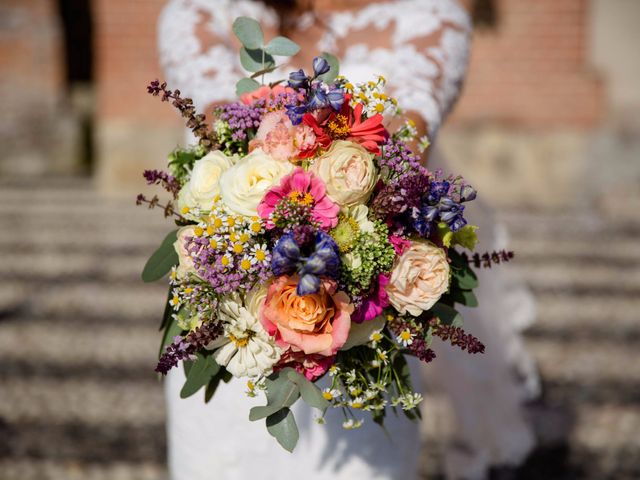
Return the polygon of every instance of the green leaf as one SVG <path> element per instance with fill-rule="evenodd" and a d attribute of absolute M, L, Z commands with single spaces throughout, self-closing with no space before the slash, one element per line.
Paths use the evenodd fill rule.
<path fill-rule="evenodd" d="M 266 421 L 268 431 L 278 442 L 284 449 L 290 452 L 293 452 L 299 438 L 299 434 L 295 419 L 293 414 L 289 408 L 284 408 L 269 416 Z"/>
<path fill-rule="evenodd" d="M 173 266 L 178 264 L 179 258 L 173 245 L 177 238 L 177 230 L 174 230 L 167 235 L 160 246 L 147 261 L 142 273 L 142 278 L 144 282 L 152 282 L 161 278 L 169 272 Z"/>
<path fill-rule="evenodd" d="M 265 47 L 265 51 L 271 55 L 284 56 L 292 56 L 297 54 L 300 50 L 300 46 L 296 43 L 285 37 L 281 36 L 277 36 L 270 41 Z"/>
<path fill-rule="evenodd" d="M 476 274 L 469 267 L 464 269 L 454 270 L 452 272 L 452 276 L 455 281 L 460 289 L 467 290 L 471 290 L 478 287 L 479 283 Z"/>
<path fill-rule="evenodd" d="M 172 319 L 167 325 L 164 331 L 161 342 L 158 356 L 162 355 L 166 346 L 172 343 L 174 337 L 183 333 L 182 329 L 177 325 L 177 322 Z"/>
<path fill-rule="evenodd" d="M 315 384 L 310 381 L 303 375 L 292 369 L 287 373 L 287 377 L 298 386 L 303 400 L 309 405 L 320 410 L 324 413 L 331 404 L 323 397 L 322 392 Z"/>
<path fill-rule="evenodd" d="M 227 376 L 231 376 L 226 369 L 221 367 L 219 372 L 211 378 L 205 390 L 205 403 L 208 403 L 213 397 L 221 381 L 228 382 L 228 378 L 226 381 Z"/>
<path fill-rule="evenodd" d="M 236 94 L 239 96 L 245 93 L 249 93 L 254 91 L 260 87 L 260 83 L 252 79 L 248 78 L 244 78 L 237 82 L 236 87 Z"/>
<path fill-rule="evenodd" d="M 328 72 L 320 76 L 319 79 L 326 83 L 332 83 L 336 78 L 339 74 L 339 61 L 337 57 L 327 52 L 323 52 L 320 57 L 324 58 L 329 63 L 330 69 Z"/>
<path fill-rule="evenodd" d="M 478 302 L 477 298 L 474 293 L 470 290 L 455 289 L 450 292 L 450 298 L 456 302 L 469 307 L 478 307 Z"/>
<path fill-rule="evenodd" d="M 233 31 L 242 44 L 247 48 L 252 49 L 263 47 L 264 37 L 262 29 L 259 23 L 254 19 L 247 17 L 238 17 L 234 22 L 232 27 Z"/>
<path fill-rule="evenodd" d="M 255 421 L 269 416 L 275 413 L 283 407 L 289 407 L 296 402 L 300 395 L 299 386 L 288 379 L 284 370 L 273 378 L 273 380 L 269 379 L 265 382 L 267 398 L 267 406 L 262 406 L 254 407 L 250 410 L 249 421 Z"/>
<path fill-rule="evenodd" d="M 197 353 L 197 358 L 191 367 L 185 383 L 180 393 L 180 398 L 186 398 L 194 394 L 204 386 L 208 384 L 211 378 L 218 373 L 220 367 L 214 360 L 212 355 L 205 355 L 201 353 Z"/>
<path fill-rule="evenodd" d="M 245 47 L 241 47 L 240 52 L 240 60 L 244 69 L 250 72 L 257 72 L 275 66 L 275 59 L 269 54 L 265 53 L 263 59 L 263 50 L 259 49 L 246 49 Z"/>
<path fill-rule="evenodd" d="M 171 304 L 170 305 L 170 301 L 173 295 L 172 288 L 169 287 L 166 301 L 161 324 L 159 328 L 160 332 L 161 331 L 165 330 L 173 318 L 172 316 L 173 312 L 173 308 Z"/>
<path fill-rule="evenodd" d="M 462 316 L 459 312 L 452 307 L 443 303 L 439 302 L 430 309 L 430 313 L 439 318 L 442 323 L 446 325 L 451 325 L 455 327 L 462 326 L 463 321 Z"/>

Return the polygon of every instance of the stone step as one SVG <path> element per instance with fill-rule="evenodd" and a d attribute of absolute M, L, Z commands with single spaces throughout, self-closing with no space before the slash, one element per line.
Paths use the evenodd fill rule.
<path fill-rule="evenodd" d="M 529 339 L 526 343 L 537 362 L 543 378 L 556 383 L 567 382 L 577 382 L 591 384 L 602 382 L 617 382 L 621 384 L 628 382 L 633 385 L 640 385 L 640 368 L 632 368 L 633 359 L 637 357 L 639 345 L 623 345 L 592 341 L 553 342 L 546 340 Z"/>
<path fill-rule="evenodd" d="M 146 462 L 142 463 L 124 463 L 118 460 L 117 456 L 107 463 L 83 463 L 72 460 L 61 460 L 57 461 L 48 459 L 0 460 L 0 469 L 4 480 L 164 480 L 168 479 L 166 470 L 162 464 Z"/>
<path fill-rule="evenodd" d="M 160 333 L 152 325 L 142 326 L 134 324 L 106 325 L 93 324 L 83 328 L 71 328 L 63 323 L 44 320 L 34 321 L 21 320 L 0 325 L 0 360 L 10 362 L 29 362 L 46 365 L 67 366 L 102 365 L 102 367 L 114 367 L 125 366 L 129 368 L 148 369 L 151 373 L 156 365 L 158 349 L 160 342 Z"/>
<path fill-rule="evenodd" d="M 38 378 L 37 380 L 13 378 L 3 382 L 3 393 L 0 399 L 0 417 L 5 421 L 15 424 L 47 421 L 53 424 L 66 424 L 81 423 L 85 425 L 104 426 L 128 426 L 141 427 L 162 424 L 165 416 L 164 407 L 163 388 L 161 382 L 146 382 L 142 383 L 109 381 L 105 382 L 98 378 L 93 380 L 57 379 Z"/>

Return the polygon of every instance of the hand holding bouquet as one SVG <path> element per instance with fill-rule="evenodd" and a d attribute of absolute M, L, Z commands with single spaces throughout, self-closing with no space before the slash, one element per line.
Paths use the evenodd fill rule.
<path fill-rule="evenodd" d="M 280 36 L 265 44 L 260 25 L 248 18 L 238 18 L 233 28 L 242 43 L 241 62 L 254 75 L 238 82 L 239 101 L 217 107 L 212 123 L 196 112 L 191 101 L 155 80 L 148 91 L 179 108 L 200 144 L 171 153 L 167 172 L 145 171 L 147 182 L 163 185 L 173 198 L 164 205 L 140 195 L 137 202 L 162 207 L 179 227 L 168 235 L 146 266 L 142 278 L 151 282 L 169 274 L 171 284 L 162 327 L 164 334 L 157 371 L 165 374 L 182 360 L 187 378 L 181 394 L 184 398 L 204 388 L 206 402 L 233 377 L 246 381 L 248 395 L 266 394 L 266 405 L 251 408 L 249 420 L 265 419 L 268 430 L 286 450 L 293 450 L 299 436 L 290 407 L 299 399 L 321 411 L 320 422 L 330 406 L 344 413 L 344 428 L 357 428 L 368 411 L 375 422 L 382 423 L 388 409 L 402 410 L 410 418 L 418 417 L 421 394 L 412 389 L 406 358 L 410 354 L 428 363 L 436 357 L 429 345 L 435 335 L 471 353 L 484 352 L 484 345 L 460 328 L 461 318 L 454 305 L 476 305 L 473 289 L 479 284 L 470 264 L 482 262 L 461 252 L 476 248 L 476 230 L 464 217 L 465 204 L 475 198 L 477 192 L 460 178 L 426 170 L 408 144 L 428 145 L 409 120 L 393 133 L 385 126 L 401 112 L 396 101 L 385 93 L 383 77 L 356 86 L 338 74 L 337 60 L 328 53 L 314 60 L 311 74 L 301 70 L 291 73 L 287 83 L 260 84 L 255 79 L 276 68 L 274 56 L 291 56 L 299 47 Z M 510 254 L 495 254 L 493 261 L 507 260 Z M 323 377 L 325 388 L 316 386 Z"/>

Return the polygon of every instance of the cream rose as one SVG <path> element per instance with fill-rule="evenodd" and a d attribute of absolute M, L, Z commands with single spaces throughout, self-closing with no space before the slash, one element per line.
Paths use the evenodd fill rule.
<path fill-rule="evenodd" d="M 349 141 L 335 141 L 325 153 L 315 161 L 311 170 L 325 182 L 328 196 L 342 207 L 348 207 L 365 203 L 377 183 L 378 177 L 372 155 L 360 145 Z"/>
<path fill-rule="evenodd" d="M 190 225 L 179 229 L 177 233 L 177 239 L 174 243 L 174 248 L 179 258 L 179 263 L 176 269 L 176 274 L 179 279 L 185 278 L 190 273 L 196 273 L 193 260 L 186 249 L 186 238 L 194 236 L 194 226 Z"/>
<path fill-rule="evenodd" d="M 386 288 L 391 305 L 403 314 L 408 313 L 414 316 L 419 316 L 422 312 L 431 308 L 449 288 L 449 264 L 444 250 L 429 242 L 419 241 L 413 241 L 410 247 L 398 260 L 392 272 L 389 283 Z"/>
<path fill-rule="evenodd" d="M 275 160 L 260 149 L 256 149 L 222 174 L 220 185 L 220 191 L 222 199 L 226 206 L 234 213 L 246 216 L 258 216 L 257 207 L 267 191 L 279 182 L 282 177 L 292 171 L 294 167 L 291 163 Z"/>
<path fill-rule="evenodd" d="M 230 168 L 237 161 L 236 157 L 229 157 L 220 151 L 214 151 L 195 162 L 191 173 L 190 180 L 184 185 L 179 194 L 178 199 L 178 206 L 181 210 L 185 207 L 192 208 L 197 207 L 203 209 L 210 210 L 213 205 L 214 198 L 220 194 L 220 179 L 224 171 Z"/>

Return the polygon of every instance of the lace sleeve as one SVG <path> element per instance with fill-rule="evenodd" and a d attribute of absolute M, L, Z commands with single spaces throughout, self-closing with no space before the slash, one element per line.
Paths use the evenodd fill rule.
<path fill-rule="evenodd" d="M 260 19 L 265 29 L 276 28 L 278 19 L 273 12 L 261 3 L 247 0 L 170 0 L 160 15 L 158 29 L 158 41 L 160 61 L 166 79 L 173 88 L 178 88 L 188 97 L 192 98 L 197 108 L 203 110 L 210 104 L 235 99 L 235 82 L 244 75 L 239 62 L 237 52 L 239 46 L 236 42 L 231 29 L 234 19 L 239 16 L 247 16 Z"/>
<path fill-rule="evenodd" d="M 472 26 L 469 16 L 456 0 L 398 0 L 391 2 L 373 3 L 358 11 L 334 14 L 329 22 L 329 30 L 319 46 L 323 49 L 340 54 L 343 73 L 351 79 L 364 80 L 376 74 L 382 74 L 388 79 L 388 87 L 405 109 L 414 111 L 426 122 L 429 134 L 433 137 L 458 98 L 466 71 Z"/>

